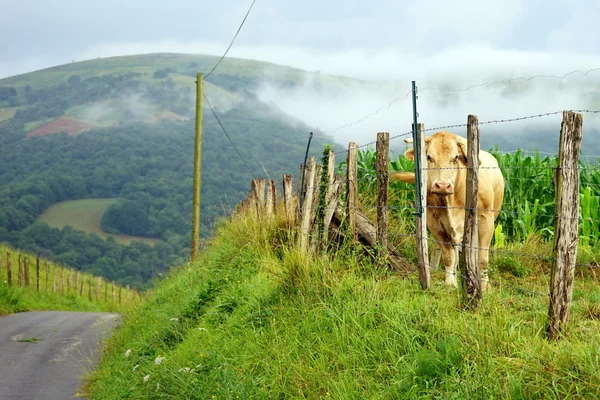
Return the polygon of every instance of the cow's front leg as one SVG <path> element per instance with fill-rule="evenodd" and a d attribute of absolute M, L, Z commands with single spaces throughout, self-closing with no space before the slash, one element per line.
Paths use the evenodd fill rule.
<path fill-rule="evenodd" d="M 458 287 L 457 283 L 456 274 L 456 267 L 458 259 L 457 254 L 455 247 L 449 244 L 440 244 L 445 268 L 446 277 L 445 275 L 445 284 L 456 287 Z"/>

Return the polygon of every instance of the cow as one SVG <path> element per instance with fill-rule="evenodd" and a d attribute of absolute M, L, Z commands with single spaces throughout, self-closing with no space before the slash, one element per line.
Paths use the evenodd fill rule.
<path fill-rule="evenodd" d="M 438 266 L 441 252 L 446 274 L 445 284 L 457 287 L 456 273 L 458 262 L 458 251 L 463 239 L 466 197 L 467 151 L 467 139 L 446 131 L 439 131 L 425 139 L 428 174 L 426 205 L 427 227 L 436 242 L 437 249 L 433 251 L 433 268 Z M 487 269 L 489 262 L 489 249 L 494 232 L 494 225 L 502 205 L 504 196 L 504 179 L 496 159 L 488 152 L 480 150 L 479 157 L 478 216 L 479 263 L 481 276 L 482 290 L 489 291 L 490 287 Z M 397 172 L 390 174 L 390 180 L 415 184 L 415 172 Z M 407 159 L 414 160 L 414 147 L 403 153 Z"/>

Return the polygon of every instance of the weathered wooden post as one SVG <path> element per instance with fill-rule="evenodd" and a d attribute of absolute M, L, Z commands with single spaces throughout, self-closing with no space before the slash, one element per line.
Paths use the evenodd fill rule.
<path fill-rule="evenodd" d="M 425 141 L 424 124 L 419 123 L 415 126 L 413 123 L 413 142 L 415 162 L 415 189 L 416 213 L 416 239 L 420 282 L 422 290 L 430 289 L 430 273 L 427 224 L 427 190 L 428 174 Z M 407 143 L 411 140 L 405 140 Z"/>
<path fill-rule="evenodd" d="M 40 290 L 40 263 L 39 256 L 36 256 L 36 289 L 38 293 Z"/>
<path fill-rule="evenodd" d="M 467 157 L 466 192 L 464 231 L 462 245 L 462 250 L 459 255 L 459 265 L 462 299 L 463 305 L 472 309 L 476 309 L 481 298 L 481 284 L 479 267 L 478 220 L 478 201 L 479 141 L 480 133 L 478 125 L 478 118 L 474 115 L 469 115 L 467 127 Z"/>
<path fill-rule="evenodd" d="M 50 271 L 49 269 L 49 265 L 47 261 L 45 261 L 45 271 L 46 275 L 45 284 L 45 291 L 48 292 L 49 280 Z"/>
<path fill-rule="evenodd" d="M 307 167 L 306 194 L 303 204 L 301 226 L 300 243 L 300 247 L 304 252 L 308 251 L 309 239 L 309 234 L 311 219 L 313 200 L 314 190 L 312 190 L 315 181 L 316 165 L 316 157 L 311 156 Z"/>
<path fill-rule="evenodd" d="M 60 280 L 60 293 L 63 294 L 64 294 L 64 267 L 61 267 Z"/>
<path fill-rule="evenodd" d="M 24 257 L 24 278 L 25 286 L 27 289 L 30 285 L 30 274 L 29 263 L 29 259 L 28 257 Z"/>
<path fill-rule="evenodd" d="M 321 235 L 321 239 L 324 245 L 324 249 L 326 248 L 329 234 L 329 228 L 340 195 L 340 183 L 335 181 L 335 153 L 332 148 L 327 148 L 327 164 L 323 166 L 324 175 L 323 175 L 325 182 L 326 190 L 324 194 L 324 201 L 322 214 L 319 223 L 323 225 L 320 227 Z"/>
<path fill-rule="evenodd" d="M 104 298 L 104 302 L 106 303 L 108 298 L 108 282 L 105 278 L 104 280 L 105 286 Z"/>
<path fill-rule="evenodd" d="M 389 132 L 378 132 L 376 146 L 376 163 L 377 185 L 377 241 L 383 253 L 387 249 L 388 239 L 387 235 L 388 221 L 388 199 L 389 177 Z"/>
<path fill-rule="evenodd" d="M 96 291 L 95 295 L 96 299 L 96 302 L 99 302 L 100 295 L 101 291 L 101 287 L 102 279 L 101 277 L 97 277 Z"/>
<path fill-rule="evenodd" d="M 112 299 L 112 303 L 115 304 L 116 302 L 116 297 L 115 286 L 114 281 L 111 281 L 111 285 Z"/>
<path fill-rule="evenodd" d="M 92 277 L 91 273 L 88 277 L 88 298 L 91 303 L 92 300 L 92 288 L 93 284 Z"/>
<path fill-rule="evenodd" d="M 76 295 L 77 293 L 77 289 L 79 284 L 80 270 L 76 270 L 74 286 L 74 291 Z"/>
<path fill-rule="evenodd" d="M 296 216 L 295 203 L 293 193 L 293 175 L 289 174 L 283 174 L 283 189 L 284 205 L 287 219 L 290 223 L 294 224 L 296 220 Z"/>
<path fill-rule="evenodd" d="M 12 275 L 11 260 L 11 256 L 10 252 L 7 252 L 7 281 L 8 287 L 12 287 Z"/>
<path fill-rule="evenodd" d="M 18 287 L 22 287 L 23 285 L 23 271 L 21 255 L 19 253 L 18 258 Z"/>
<path fill-rule="evenodd" d="M 57 277 L 56 264 L 53 264 L 53 293 L 56 293 L 57 289 Z"/>
<path fill-rule="evenodd" d="M 254 193 L 254 198 L 256 202 L 255 206 L 256 206 L 257 215 L 260 219 L 264 210 L 265 198 L 265 192 L 266 178 L 259 178 L 261 179 L 256 179 L 252 181 L 252 190 Z"/>
<path fill-rule="evenodd" d="M 83 296 L 84 287 L 85 281 L 85 273 L 82 273 L 81 282 L 79 290 L 79 296 Z"/>
<path fill-rule="evenodd" d="M 347 162 L 347 185 L 346 208 L 348 227 L 353 241 L 358 241 L 357 218 L 357 192 L 358 188 L 357 175 L 357 162 L 358 144 L 354 142 L 350 142 L 348 147 Z"/>
<path fill-rule="evenodd" d="M 557 339 L 564 332 L 569 316 L 572 297 L 574 273 L 578 247 L 578 218 L 580 200 L 579 191 L 578 157 L 580 150 L 582 138 L 583 114 L 564 110 L 559 142 L 558 164 L 554 173 L 555 196 L 554 237 L 554 250 L 555 261 L 552 267 L 550 285 L 550 299 L 548 317 L 547 335 L 553 339 Z"/>
<path fill-rule="evenodd" d="M 274 211 L 276 210 L 274 202 L 274 188 L 273 181 L 269 181 L 266 190 L 266 196 L 265 211 L 267 219 L 270 220 L 274 217 Z"/>
<path fill-rule="evenodd" d="M 119 305 L 121 305 L 122 301 L 122 285 L 123 284 L 119 283 L 119 287 L 118 296 Z"/>

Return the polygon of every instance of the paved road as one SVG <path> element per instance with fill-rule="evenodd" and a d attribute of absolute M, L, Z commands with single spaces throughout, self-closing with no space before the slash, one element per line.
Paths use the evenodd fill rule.
<path fill-rule="evenodd" d="M 110 333 L 110 328 L 116 326 L 118 315 L 105 313 L 45 311 L 12 314 L 0 318 L 0 400 L 26 399 L 63 400 L 74 398 L 80 386 L 83 376 L 91 370 L 99 355 L 98 350 L 101 339 Z"/>

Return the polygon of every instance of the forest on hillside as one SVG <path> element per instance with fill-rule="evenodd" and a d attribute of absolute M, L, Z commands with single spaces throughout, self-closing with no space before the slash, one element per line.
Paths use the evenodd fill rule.
<path fill-rule="evenodd" d="M 172 265 L 179 264 L 189 256 L 192 198 L 194 120 L 181 121 L 163 120 L 152 124 L 126 117 L 113 126 L 97 128 L 72 137 L 64 133 L 26 137 L 26 124 L 32 121 L 60 116 L 72 106 L 105 99 L 128 90 L 144 87 L 145 93 L 154 93 L 145 99 L 160 107 L 178 113 L 190 113 L 193 105 L 188 91 L 168 83 L 170 78 L 157 79 L 155 84 L 140 80 L 138 74 L 84 79 L 70 77 L 67 82 L 36 90 L 26 87 L 14 97 L 11 89 L 2 91 L 10 94 L 13 103 L 29 105 L 14 114 L 13 118 L 0 124 L 0 233 L 0 241 L 41 255 L 57 262 L 85 270 L 125 284 L 142 287 L 152 278 Z M 309 128 L 300 124 L 290 125 L 285 116 L 249 96 L 244 103 L 219 115 L 243 158 L 241 159 L 210 112 L 205 111 L 203 127 L 201 237 L 208 238 L 216 219 L 238 204 L 248 194 L 251 178 L 265 176 L 265 170 L 273 180 L 285 173 L 297 174 L 304 155 Z M 86 198 L 120 198 L 119 202 L 109 208 L 102 219 L 103 230 L 107 232 L 161 239 L 155 247 L 138 241 L 126 246 L 69 228 L 58 229 L 35 221 L 49 206 L 58 202 Z M 312 143 L 312 153 L 319 154 L 319 141 Z"/>

